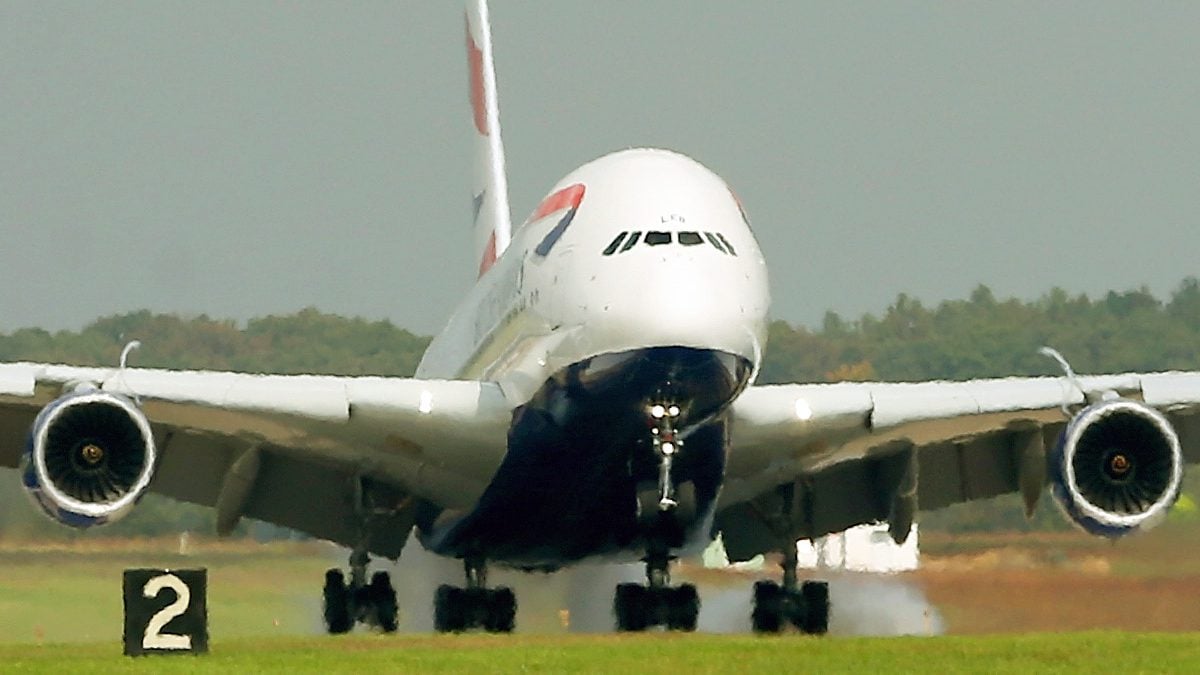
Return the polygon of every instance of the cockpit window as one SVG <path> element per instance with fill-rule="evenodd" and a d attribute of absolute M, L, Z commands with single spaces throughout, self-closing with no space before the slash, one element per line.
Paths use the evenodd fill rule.
<path fill-rule="evenodd" d="M 602 254 L 606 256 L 609 256 L 616 252 L 616 251 L 628 233 L 626 232 L 620 232 L 604 250 Z"/>
<path fill-rule="evenodd" d="M 645 233 L 644 240 L 642 231 L 622 231 L 602 250 L 602 255 L 609 256 L 616 254 L 622 254 L 632 249 L 641 241 L 650 246 L 670 245 L 674 242 L 687 247 L 702 245 L 706 242 L 725 255 L 738 255 L 731 244 L 721 233 L 686 231 L 676 233 L 667 231 L 650 231 Z"/>
<path fill-rule="evenodd" d="M 634 231 L 621 249 L 622 254 L 623 253 L 629 250 L 636 245 L 639 240 L 641 236 L 641 231 Z"/>
<path fill-rule="evenodd" d="M 718 232 L 717 236 L 724 245 L 731 255 L 737 256 L 737 251 L 733 246 L 723 234 Z"/>
<path fill-rule="evenodd" d="M 672 233 L 668 232 L 654 231 L 649 231 L 645 237 L 645 242 L 647 245 L 654 246 L 669 244 L 672 242 Z"/>
<path fill-rule="evenodd" d="M 719 250 L 724 253 L 728 253 L 724 247 L 714 234 L 710 232 L 705 232 L 704 236 L 710 244 Z"/>

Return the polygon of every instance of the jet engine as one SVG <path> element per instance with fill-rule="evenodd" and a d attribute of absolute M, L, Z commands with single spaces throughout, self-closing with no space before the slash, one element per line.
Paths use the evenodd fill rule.
<path fill-rule="evenodd" d="M 23 485 L 35 503 L 53 519 L 67 525 L 82 528 L 114 522 L 128 513 L 148 488 L 156 467 L 157 451 L 150 425 L 138 406 L 126 397 L 94 388 L 64 395 L 44 408 L 34 422 L 23 459 Z"/>
<path fill-rule="evenodd" d="M 1093 404 L 1078 413 L 1069 423 L 1051 456 L 1050 467 L 1053 493 L 1067 516 L 1091 534 L 1115 538 L 1159 523 L 1179 497 L 1183 462 L 1179 438 L 1167 419 L 1156 410 L 1140 402 L 1124 399 L 1112 399 Z"/>

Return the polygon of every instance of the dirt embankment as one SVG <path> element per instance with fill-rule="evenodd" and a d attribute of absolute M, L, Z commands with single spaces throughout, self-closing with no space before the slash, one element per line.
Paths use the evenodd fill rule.
<path fill-rule="evenodd" d="M 1024 632 L 1105 629 L 1179 631 L 1200 631 L 1200 540 L 1192 529 L 1167 527 L 1117 542 L 1098 540 L 1077 532 L 1036 535 L 1015 534 L 957 538 L 946 535 L 923 537 L 922 569 L 908 575 L 923 589 L 929 601 L 942 612 L 950 633 Z"/>

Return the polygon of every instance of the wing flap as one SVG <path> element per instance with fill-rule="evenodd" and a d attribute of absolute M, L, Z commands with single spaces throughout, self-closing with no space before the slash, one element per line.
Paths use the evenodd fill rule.
<path fill-rule="evenodd" d="M 1200 463 L 1200 409 L 1193 406 L 1177 407 L 1167 414 L 1169 420 L 1179 435 L 1182 453 L 1186 462 L 1190 464 Z"/>
<path fill-rule="evenodd" d="M 217 515 L 231 518 L 233 524 L 241 517 L 253 518 L 296 530 L 346 546 L 353 546 L 365 540 L 371 553 L 394 558 L 399 555 L 411 526 L 415 504 L 404 491 L 367 480 L 351 466 L 313 460 L 288 448 L 256 446 L 207 434 L 181 433 L 170 435 L 164 444 L 161 464 L 151 488 L 155 492 L 180 500 L 205 506 L 219 506 L 231 467 L 243 453 L 257 447 L 262 455 L 248 490 L 236 513 Z M 364 519 L 364 504 L 371 504 L 370 519 Z M 364 496 L 364 489 L 373 494 Z"/>
<path fill-rule="evenodd" d="M 19 463 L 27 442 L 28 432 L 36 413 L 36 409 L 4 405 L 2 397 L 0 399 L 0 466 L 15 468 Z"/>
<path fill-rule="evenodd" d="M 394 559 L 398 557 L 413 525 L 416 503 L 400 490 L 377 490 L 376 495 L 386 493 L 387 501 L 367 502 L 368 510 L 364 513 L 362 479 L 347 468 L 296 460 L 280 453 L 265 452 L 256 487 L 247 504 L 245 515 L 299 530 L 348 547 L 364 542 L 371 553 Z M 300 504 L 311 505 L 306 508 L 296 508 Z"/>

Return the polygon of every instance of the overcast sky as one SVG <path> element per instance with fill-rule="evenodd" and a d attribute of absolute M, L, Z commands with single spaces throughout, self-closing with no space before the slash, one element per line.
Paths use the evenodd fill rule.
<path fill-rule="evenodd" d="M 690 154 L 728 179 L 745 203 L 771 268 L 775 317 L 815 325 L 828 308 L 849 316 L 881 311 L 902 291 L 930 302 L 965 296 L 980 282 L 1002 296 L 1033 298 L 1054 286 L 1089 294 L 1144 285 L 1164 297 L 1186 276 L 1200 274 L 1200 39 L 1200 3 L 1064 2 L 819 3 L 709 0 L 569 2 L 493 0 L 493 27 L 514 217 L 519 223 L 558 177 L 594 156 L 632 145 L 664 146 Z M 420 333 L 436 332 L 473 279 L 476 264 L 470 249 L 470 133 L 461 6 L 454 2 L 61 2 L 1 0 L 0 22 L 0 333 L 22 326 L 77 328 L 99 316 L 141 308 L 239 319 L 315 306 L 325 311 L 391 320 Z"/>

